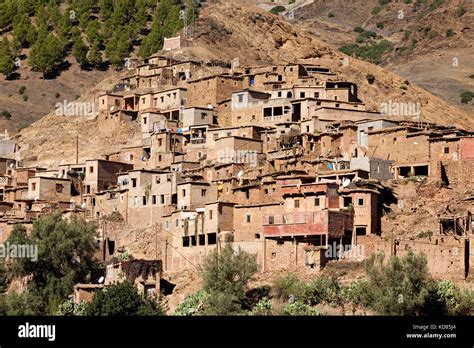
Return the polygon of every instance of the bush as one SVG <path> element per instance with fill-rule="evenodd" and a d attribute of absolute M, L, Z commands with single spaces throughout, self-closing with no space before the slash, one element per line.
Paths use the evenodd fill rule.
<path fill-rule="evenodd" d="M 305 284 L 293 273 L 289 273 L 284 276 L 277 278 L 273 283 L 272 287 L 275 297 L 285 301 L 293 299 L 304 300 L 305 292 Z"/>
<path fill-rule="evenodd" d="M 21 96 L 26 90 L 26 86 L 20 86 L 18 89 L 18 92 Z"/>
<path fill-rule="evenodd" d="M 464 6 L 461 5 L 460 4 L 456 10 L 455 15 L 456 18 L 462 17 L 466 12 L 466 10 Z"/>
<path fill-rule="evenodd" d="M 383 6 L 391 2 L 391 0 L 378 0 L 379 4 L 382 6 Z"/>
<path fill-rule="evenodd" d="M 294 316 L 316 316 L 320 315 L 318 311 L 310 306 L 298 301 L 296 301 L 285 305 L 282 309 L 282 313 L 283 315 Z"/>
<path fill-rule="evenodd" d="M 474 79 L 474 74 L 472 74 L 468 76 L 469 78 Z"/>
<path fill-rule="evenodd" d="M 474 93 L 469 91 L 465 91 L 460 94 L 461 99 L 461 102 L 464 104 L 468 104 L 474 97 Z"/>
<path fill-rule="evenodd" d="M 369 84 L 373 84 L 375 81 L 375 77 L 374 75 L 369 73 L 369 74 L 366 75 L 366 78 Z"/>
<path fill-rule="evenodd" d="M 329 12 L 328 15 L 329 18 L 335 17 L 335 15 L 331 12 Z"/>
<path fill-rule="evenodd" d="M 24 100 L 22 101 L 26 101 L 24 102 L 28 101 L 29 97 L 27 95 L 23 95 L 22 99 Z"/>
<path fill-rule="evenodd" d="M 278 14 L 286 10 L 287 9 L 283 6 L 276 6 L 274 7 L 269 11 L 274 14 Z"/>
<path fill-rule="evenodd" d="M 175 311 L 173 315 L 180 316 L 190 316 L 202 314 L 204 306 L 208 298 L 209 294 L 202 290 L 198 292 L 187 296 L 184 301 L 181 302 Z"/>
<path fill-rule="evenodd" d="M 0 116 L 6 119 L 6 120 L 10 120 L 11 118 L 11 113 L 5 110 L 3 110 L 0 114 Z"/>
<path fill-rule="evenodd" d="M 374 7 L 371 12 L 372 15 L 377 15 L 382 9 L 383 8 L 376 6 L 378 7 Z"/>
<path fill-rule="evenodd" d="M 426 256 L 422 254 L 416 255 L 410 250 L 405 257 L 401 258 L 393 256 L 385 263 L 383 254 L 375 254 L 370 256 L 365 263 L 365 268 L 368 280 L 369 281 L 374 300 L 371 306 L 376 312 L 382 315 L 410 315 L 421 314 L 423 310 L 424 299 L 428 292 L 427 289 L 430 279 L 428 272 Z"/>
<path fill-rule="evenodd" d="M 221 316 L 228 315 L 240 315 L 242 312 L 241 300 L 235 294 L 224 292 L 214 291 L 210 291 L 209 295 L 204 304 L 204 308 L 203 313 L 205 315 Z"/>
<path fill-rule="evenodd" d="M 436 9 L 442 5 L 445 1 L 446 0 L 433 0 L 433 1 L 429 7 L 430 10 L 432 11 Z"/>
<path fill-rule="evenodd" d="M 379 22 L 376 24 L 377 28 L 382 29 L 384 29 L 384 23 L 383 22 Z"/>
<path fill-rule="evenodd" d="M 164 312 L 158 304 L 149 298 L 143 298 L 138 292 L 134 285 L 127 281 L 111 285 L 95 293 L 93 300 L 87 307 L 86 311 L 86 315 L 91 316 L 131 316 L 144 315 L 148 316 L 153 315 L 163 315 Z"/>
<path fill-rule="evenodd" d="M 249 313 L 252 315 L 263 316 L 267 316 L 272 315 L 272 311 L 273 307 L 271 300 L 270 300 L 266 297 L 265 297 L 259 301 L 252 309 L 253 310 Z"/>
<path fill-rule="evenodd" d="M 449 281 L 444 280 L 437 282 L 432 281 L 428 287 L 428 293 L 425 298 L 423 309 L 425 315 L 472 315 L 474 312 L 474 292 L 462 291 L 454 285 L 456 284 Z"/>
<path fill-rule="evenodd" d="M 58 306 L 58 311 L 57 309 L 56 315 L 61 316 L 80 316 L 85 315 L 87 307 L 87 303 L 83 301 L 79 303 L 73 303 L 69 300 L 67 300 Z"/>
<path fill-rule="evenodd" d="M 365 31 L 362 27 L 358 26 L 353 29 L 355 31 L 353 32 L 362 33 Z"/>
<path fill-rule="evenodd" d="M 343 300 L 344 295 L 341 287 L 339 283 L 335 277 L 325 275 L 321 275 L 312 281 L 308 286 L 306 293 L 306 301 L 311 304 L 314 305 L 322 303 L 326 303 L 330 305 L 338 306 L 343 305 L 344 299 Z"/>
<path fill-rule="evenodd" d="M 61 96 L 59 92 L 56 92 L 55 97 L 57 99 L 61 97 L 59 96 Z"/>

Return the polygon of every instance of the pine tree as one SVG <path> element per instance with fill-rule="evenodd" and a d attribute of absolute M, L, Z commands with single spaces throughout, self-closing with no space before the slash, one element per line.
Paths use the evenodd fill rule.
<path fill-rule="evenodd" d="M 15 69 L 15 65 L 13 59 L 13 55 L 10 48 L 10 44 L 7 38 L 4 38 L 0 43 L 0 73 L 4 74 L 7 78 Z"/>
<path fill-rule="evenodd" d="M 143 31 L 146 27 L 147 19 L 147 12 L 146 1 L 144 0 L 137 0 L 135 6 L 136 10 L 134 16 L 134 30 L 135 34 L 142 33 Z"/>
<path fill-rule="evenodd" d="M 52 33 L 46 34 L 42 31 L 38 34 L 38 39 L 33 46 L 31 50 L 29 61 L 30 65 L 34 68 L 32 70 L 41 71 L 44 77 L 46 75 L 53 70 L 57 63 L 61 61 L 63 57 L 63 46 L 56 36 L 55 37 Z"/>
<path fill-rule="evenodd" d="M 92 43 L 97 39 L 99 40 L 101 39 L 99 31 L 100 31 L 100 25 L 99 21 L 95 20 L 90 20 L 87 26 L 86 32 L 89 42 Z"/>
<path fill-rule="evenodd" d="M 164 37 L 169 37 L 173 35 L 183 27 L 183 22 L 180 18 L 179 14 L 181 9 L 180 5 L 175 3 L 173 0 L 161 0 L 154 14 L 154 19 L 151 31 L 143 41 L 139 53 L 141 57 L 147 57 L 162 48 L 164 40 Z"/>
<path fill-rule="evenodd" d="M 57 28 L 59 25 L 61 17 L 61 14 L 59 10 L 59 6 L 57 5 L 55 0 L 50 0 L 48 4 L 47 10 L 48 16 L 48 25 L 52 27 Z"/>
<path fill-rule="evenodd" d="M 92 44 L 92 45 L 88 53 L 87 58 L 90 64 L 97 68 L 103 63 L 102 59 L 102 55 L 100 49 L 100 44 L 99 40 L 95 40 Z"/>
<path fill-rule="evenodd" d="M 18 39 L 22 46 L 23 47 L 29 47 L 34 41 L 36 37 L 36 33 L 34 28 L 31 24 L 31 22 L 27 14 L 22 14 L 16 16 L 14 20 L 13 27 L 13 34 L 16 39 Z"/>
<path fill-rule="evenodd" d="M 82 68 L 87 62 L 88 47 L 85 45 L 81 37 L 79 37 L 81 36 L 77 37 L 75 41 L 74 41 L 72 53 Z"/>

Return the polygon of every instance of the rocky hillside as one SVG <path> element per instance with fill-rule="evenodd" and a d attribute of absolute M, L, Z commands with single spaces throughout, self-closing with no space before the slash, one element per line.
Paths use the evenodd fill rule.
<path fill-rule="evenodd" d="M 451 105 L 420 88 L 407 79 L 392 73 L 381 67 L 347 56 L 311 33 L 279 16 L 272 14 L 265 10 L 246 3 L 225 1 L 205 8 L 197 24 L 197 43 L 205 47 L 217 56 L 228 59 L 239 58 L 242 64 L 255 64 L 271 62 L 287 62 L 304 61 L 311 62 L 327 67 L 336 72 L 343 78 L 355 82 L 359 85 L 359 92 L 362 100 L 373 110 L 378 110 L 381 103 L 389 101 L 406 101 L 419 102 L 422 107 L 422 120 L 444 124 L 461 126 L 472 129 L 474 124 L 474 120 L 469 113 L 457 107 Z M 376 81 L 371 85 L 367 80 L 368 73 L 374 75 Z"/>
<path fill-rule="evenodd" d="M 474 62 L 471 58 L 474 51 L 474 1 L 417 0 L 398 1 L 386 0 L 358 0 L 352 1 L 336 0 L 332 1 L 316 0 L 300 0 L 288 5 L 288 1 L 278 2 L 287 9 L 279 14 L 293 24 L 313 34 L 332 47 L 337 49 L 345 45 L 358 45 L 362 47 L 385 40 L 392 44 L 391 48 L 384 52 L 380 51 L 380 65 L 390 71 L 394 72 L 445 100 L 471 113 L 474 112 L 474 102 L 466 104 L 461 103 L 460 94 L 464 91 L 474 91 Z M 366 33 L 371 32 L 377 36 L 361 42 L 364 38 L 356 28 L 363 29 Z M 268 10 L 277 4 L 259 0 L 259 6 Z"/>

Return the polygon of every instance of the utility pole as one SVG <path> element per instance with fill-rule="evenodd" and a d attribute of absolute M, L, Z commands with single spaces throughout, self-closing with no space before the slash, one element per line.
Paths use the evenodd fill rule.
<path fill-rule="evenodd" d="M 76 137 L 76 164 L 78 164 L 78 139 L 79 137 L 77 132 Z"/>

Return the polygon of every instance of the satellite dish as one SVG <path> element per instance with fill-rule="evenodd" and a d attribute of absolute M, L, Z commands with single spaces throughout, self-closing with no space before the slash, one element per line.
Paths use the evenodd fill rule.
<path fill-rule="evenodd" d="M 350 179 L 345 178 L 344 180 L 343 178 L 342 185 L 344 187 L 348 187 L 351 182 Z"/>
<path fill-rule="evenodd" d="M 84 209 L 86 207 L 86 203 L 82 203 L 81 205 L 81 209 Z"/>
<path fill-rule="evenodd" d="M 33 199 L 36 201 L 40 200 L 39 199 L 39 196 L 37 196 Z"/>
<path fill-rule="evenodd" d="M 99 284 L 102 284 L 104 282 L 104 278 L 105 277 L 101 276 L 98 281 Z"/>
<path fill-rule="evenodd" d="M 13 168 L 14 167 L 14 163 L 12 163 L 14 162 L 10 163 L 9 168 Z"/>
<path fill-rule="evenodd" d="M 237 178 L 241 178 L 244 173 L 242 170 L 240 171 L 239 171 L 238 175 L 237 173 Z"/>

